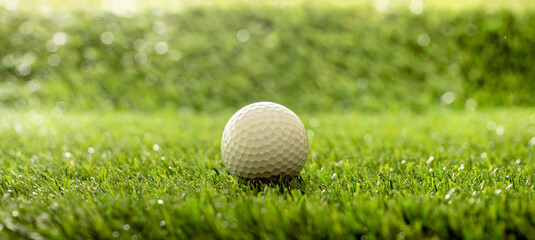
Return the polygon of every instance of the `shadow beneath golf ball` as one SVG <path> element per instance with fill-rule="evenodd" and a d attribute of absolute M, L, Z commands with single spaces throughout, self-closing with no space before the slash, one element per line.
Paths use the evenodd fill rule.
<path fill-rule="evenodd" d="M 299 190 L 304 195 L 304 184 L 303 180 L 300 176 L 296 176 L 291 178 L 269 179 L 252 179 L 254 180 L 238 177 L 238 183 L 251 192 L 257 194 L 262 192 L 271 191 L 274 189 L 277 189 L 279 193 L 283 194 L 284 193 L 290 193 L 294 190 Z"/>

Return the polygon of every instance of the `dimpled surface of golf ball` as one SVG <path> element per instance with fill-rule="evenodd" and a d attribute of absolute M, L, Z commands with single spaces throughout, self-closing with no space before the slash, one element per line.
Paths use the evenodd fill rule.
<path fill-rule="evenodd" d="M 257 102 L 244 107 L 234 114 L 225 126 L 222 137 L 221 146 L 223 160 L 232 175 L 248 179 L 264 179 L 287 178 L 297 175 L 303 167 L 307 159 L 308 153 L 308 140 L 305 127 L 297 115 L 287 108 L 279 104 L 268 102 Z"/>

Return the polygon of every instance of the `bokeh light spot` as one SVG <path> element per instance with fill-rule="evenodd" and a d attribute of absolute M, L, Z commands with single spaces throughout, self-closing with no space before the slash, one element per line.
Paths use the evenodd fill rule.
<path fill-rule="evenodd" d="M 429 45 L 430 44 L 430 40 L 431 40 L 429 36 L 426 34 L 420 34 L 417 38 L 417 42 L 421 47 L 425 47 Z"/>
<path fill-rule="evenodd" d="M 453 103 L 455 100 L 456 96 L 454 92 L 449 91 L 445 93 L 441 96 L 441 99 L 442 103 L 447 104 L 447 105 Z"/>
<path fill-rule="evenodd" d="M 114 35 L 110 32 L 105 32 L 101 34 L 100 38 L 102 43 L 108 45 L 112 44 L 114 40 Z"/>
<path fill-rule="evenodd" d="M 56 32 L 53 37 L 53 41 L 56 45 L 60 46 L 66 44 L 68 38 L 66 33 L 62 32 Z"/>
<path fill-rule="evenodd" d="M 155 46 L 155 50 L 158 54 L 162 54 L 162 55 L 167 53 L 168 49 L 168 46 L 166 42 L 158 42 Z"/>
<path fill-rule="evenodd" d="M 243 42 L 247 42 L 249 40 L 250 36 L 250 35 L 249 31 L 245 29 L 242 29 L 237 32 L 237 37 L 238 41 Z"/>

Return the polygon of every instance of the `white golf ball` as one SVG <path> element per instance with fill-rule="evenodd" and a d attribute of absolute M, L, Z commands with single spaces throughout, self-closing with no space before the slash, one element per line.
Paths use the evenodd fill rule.
<path fill-rule="evenodd" d="M 308 153 L 308 140 L 305 127 L 297 115 L 287 108 L 279 104 L 268 102 L 257 102 L 244 107 L 234 114 L 226 125 L 222 136 L 221 145 L 223 160 L 232 175 L 250 179 L 264 179 L 285 178 L 297 175 L 303 167 L 307 159 Z"/>

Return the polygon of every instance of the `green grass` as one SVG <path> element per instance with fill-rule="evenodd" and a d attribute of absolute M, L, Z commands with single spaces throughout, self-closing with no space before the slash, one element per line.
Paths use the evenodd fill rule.
<path fill-rule="evenodd" d="M 136 111 L 187 108 L 199 111 L 216 111 L 233 108 L 264 99 L 276 102 L 293 102 L 292 109 L 306 111 L 356 110 L 375 111 L 408 109 L 420 111 L 440 105 L 443 94 L 450 92 L 457 96 L 451 105 L 463 110 L 467 100 L 477 101 L 479 107 L 534 106 L 535 72 L 535 27 L 535 13 L 527 10 L 521 14 L 506 9 L 492 12 L 481 9 L 450 11 L 439 8 L 430 8 L 416 16 L 406 8 L 398 12 L 377 13 L 372 6 L 327 7 L 298 5 L 282 9 L 273 6 L 233 5 L 226 8 L 195 7 L 179 13 L 146 12 L 124 17 L 105 12 L 72 12 L 57 14 L 45 14 L 0 10 L 0 47 L 0 107 L 20 109 L 50 109 L 60 102 L 79 110 L 114 109 Z M 250 38 L 239 40 L 237 36 L 240 31 Z"/>
<path fill-rule="evenodd" d="M 0 238 L 93 239 L 117 237 L 121 239 L 188 238 L 288 239 L 301 238 L 373 239 L 378 238 L 459 238 L 476 239 L 533 238 L 535 234 L 535 185 L 533 146 L 535 142 L 535 108 L 515 108 L 511 109 L 493 109 L 471 112 L 444 109 L 416 114 L 372 113 L 323 113 L 315 115 L 297 111 L 310 133 L 310 151 L 307 164 L 298 177 L 289 181 L 255 182 L 234 179 L 225 168 L 220 155 L 220 136 L 224 125 L 232 113 L 227 111 L 211 114 L 184 111 L 143 113 L 115 112 L 83 112 L 69 111 L 60 115 L 59 108 L 52 114 L 45 112 L 2 110 L 0 117 Z"/>

